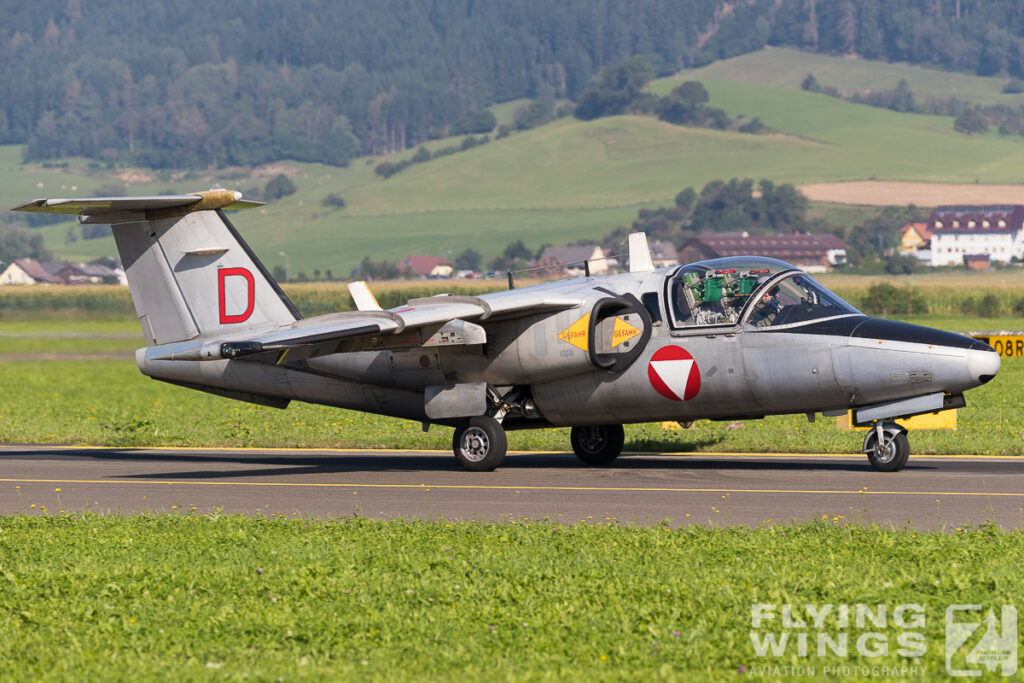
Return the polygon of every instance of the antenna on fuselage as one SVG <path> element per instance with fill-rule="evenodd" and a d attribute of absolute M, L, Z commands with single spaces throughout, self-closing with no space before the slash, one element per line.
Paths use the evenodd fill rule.
<path fill-rule="evenodd" d="M 631 273 L 636 272 L 649 272 L 655 269 L 651 256 L 646 233 L 639 232 L 629 234 L 628 241 L 629 261 L 630 265 L 629 269 Z"/>

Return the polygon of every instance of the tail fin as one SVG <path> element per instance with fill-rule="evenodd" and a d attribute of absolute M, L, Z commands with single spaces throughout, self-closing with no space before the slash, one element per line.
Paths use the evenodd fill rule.
<path fill-rule="evenodd" d="M 222 209 L 250 208 L 260 203 L 240 201 L 241 193 L 221 190 L 178 196 L 34 200 L 15 209 L 79 215 L 81 223 L 110 223 L 147 345 L 163 344 L 201 337 L 222 336 L 294 322 L 301 315 L 228 220 Z"/>

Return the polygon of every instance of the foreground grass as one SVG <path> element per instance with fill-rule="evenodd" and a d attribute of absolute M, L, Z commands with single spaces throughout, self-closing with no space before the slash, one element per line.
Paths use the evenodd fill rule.
<path fill-rule="evenodd" d="M 158 382 L 141 375 L 132 360 L 97 358 L 86 360 L 25 360 L 0 362 L 0 373 L 17 398 L 0 403 L 0 443 L 40 443 L 124 446 L 237 446 L 297 448 L 345 448 L 450 449 L 451 429 L 436 427 L 423 434 L 418 423 L 296 402 L 284 411 L 237 402 Z M 627 426 L 626 451 L 834 452 L 858 453 L 863 432 L 838 431 L 833 418 L 821 418 L 810 424 L 803 415 L 737 422 L 698 421 L 691 429 L 666 431 L 660 423 Z M 1024 397 L 1018 389 L 1024 381 L 1024 359 L 1005 359 L 997 379 L 968 393 L 968 406 L 960 411 L 957 431 L 915 431 L 912 435 L 912 453 L 1009 455 L 1024 453 Z M 568 429 L 542 429 L 508 433 L 510 450 L 568 451 Z"/>
<path fill-rule="evenodd" d="M 925 667 L 928 679 L 943 673 L 943 613 L 950 603 L 1024 604 L 1024 588 L 1016 570 L 1024 560 L 1024 534 L 989 528 L 923 533 L 850 525 L 840 519 L 792 527 L 717 529 L 508 522 L 487 524 L 401 521 L 252 519 L 209 515 L 0 517 L 0 671 L 20 680 L 199 679 L 348 678 L 372 679 L 717 680 L 764 665 L 904 665 Z M 848 657 L 756 656 L 750 638 L 753 603 L 882 605 L 918 604 L 924 609 L 926 653 L 915 660 L 895 655 L 897 628 L 890 616 L 884 627 L 849 630 L 851 643 L 863 631 L 879 631 L 892 642 L 891 656 L 868 658 L 851 649 Z M 832 619 L 824 629 L 834 636 L 839 627 Z"/>

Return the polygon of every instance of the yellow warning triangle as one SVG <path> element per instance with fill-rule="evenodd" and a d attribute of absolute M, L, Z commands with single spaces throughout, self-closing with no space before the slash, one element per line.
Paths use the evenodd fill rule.
<path fill-rule="evenodd" d="M 635 327 L 617 316 L 614 322 L 611 347 L 614 348 L 620 344 L 633 338 L 641 334 L 641 330 Z"/>
<path fill-rule="evenodd" d="M 569 343 L 584 351 L 588 351 L 589 327 L 589 323 L 590 313 L 588 313 L 557 335 L 559 339 Z"/>

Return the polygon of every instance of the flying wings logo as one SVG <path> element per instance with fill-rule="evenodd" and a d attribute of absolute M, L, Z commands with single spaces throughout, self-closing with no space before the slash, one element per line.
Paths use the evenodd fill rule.
<path fill-rule="evenodd" d="M 220 324 L 228 324 L 245 322 L 253 313 L 255 301 L 255 283 L 253 275 L 249 270 L 239 267 L 232 268 L 222 268 L 218 270 L 218 285 L 219 319 Z M 233 305 L 240 299 L 239 295 L 244 291 L 245 299 L 245 307 L 240 313 L 236 307 L 234 313 L 228 313 L 228 300 L 229 294 Z M 240 282 L 240 277 L 244 282 Z"/>
<path fill-rule="evenodd" d="M 648 377 L 651 384 L 658 393 L 668 399 L 676 401 L 687 401 L 697 396 L 701 383 L 699 369 L 691 354 L 681 347 L 672 345 L 663 347 L 652 355 L 648 368 Z"/>

